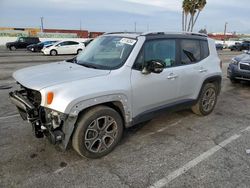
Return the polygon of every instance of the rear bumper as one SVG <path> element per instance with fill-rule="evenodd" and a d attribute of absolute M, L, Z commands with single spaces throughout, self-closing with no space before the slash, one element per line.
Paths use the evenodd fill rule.
<path fill-rule="evenodd" d="M 231 79 L 236 79 L 250 81 L 250 71 L 243 71 L 238 68 L 238 65 L 232 64 L 233 63 L 229 64 L 229 66 L 227 70 L 227 77 Z"/>

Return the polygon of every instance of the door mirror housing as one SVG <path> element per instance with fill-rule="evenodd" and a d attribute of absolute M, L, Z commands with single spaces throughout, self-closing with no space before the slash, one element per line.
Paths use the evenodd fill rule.
<path fill-rule="evenodd" d="M 158 60 L 152 60 L 148 62 L 147 62 L 145 67 L 143 68 L 142 73 L 144 74 L 148 74 L 152 72 L 153 73 L 159 74 L 160 73 L 164 70 L 165 66 L 165 65 L 162 61 Z"/>

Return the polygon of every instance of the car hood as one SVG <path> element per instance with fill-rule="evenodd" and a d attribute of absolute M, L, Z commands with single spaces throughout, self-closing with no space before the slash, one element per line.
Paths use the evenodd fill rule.
<path fill-rule="evenodd" d="M 242 54 L 237 56 L 233 59 L 236 60 L 237 62 L 244 61 L 250 61 L 250 54 Z"/>
<path fill-rule="evenodd" d="M 49 87 L 55 85 L 82 79 L 88 79 L 94 77 L 104 76 L 109 74 L 111 70 L 103 70 L 88 68 L 77 64 L 69 63 L 65 61 L 61 62 L 53 63 L 48 64 L 35 66 L 22 69 L 15 72 L 13 74 L 14 79 L 19 83 L 25 87 L 38 91 L 44 88 Z"/>

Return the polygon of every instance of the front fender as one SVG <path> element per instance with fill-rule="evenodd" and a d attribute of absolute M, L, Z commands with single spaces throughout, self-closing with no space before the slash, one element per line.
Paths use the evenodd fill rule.
<path fill-rule="evenodd" d="M 109 94 L 111 95 L 107 95 L 93 98 L 85 100 L 79 102 L 79 100 L 77 103 L 68 105 L 68 106 L 65 111 L 69 111 L 69 116 L 73 117 L 77 117 L 81 111 L 92 106 L 94 106 L 105 103 L 114 102 L 120 102 L 122 105 L 122 110 L 124 113 L 124 119 L 126 124 L 127 124 L 132 121 L 132 118 L 131 107 L 128 102 L 128 98 L 126 95 L 122 94 Z M 70 109 L 67 109 L 69 107 L 70 106 L 74 106 Z"/>

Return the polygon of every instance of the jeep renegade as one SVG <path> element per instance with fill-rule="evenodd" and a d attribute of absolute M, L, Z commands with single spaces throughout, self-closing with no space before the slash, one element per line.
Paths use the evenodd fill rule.
<path fill-rule="evenodd" d="M 221 86 L 222 74 L 219 60 L 216 50 L 214 41 L 201 34 L 189 33 L 178 33 L 150 32 L 141 34 L 135 33 L 108 33 L 99 37 L 89 44 L 86 50 L 73 59 L 66 61 L 35 66 L 16 71 L 13 75 L 18 84 L 18 89 L 10 93 L 10 99 L 17 107 L 22 118 L 30 122 L 37 137 L 47 136 L 52 144 L 58 144 L 65 150 L 71 140 L 74 149 L 82 156 L 90 158 L 99 158 L 111 152 L 121 139 L 124 128 L 152 119 L 157 114 L 172 110 L 191 108 L 194 113 L 203 116 L 210 114 L 214 109 Z"/>

